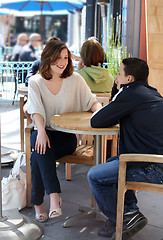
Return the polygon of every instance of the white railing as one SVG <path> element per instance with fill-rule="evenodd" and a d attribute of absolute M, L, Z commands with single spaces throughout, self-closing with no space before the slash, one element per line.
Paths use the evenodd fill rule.
<path fill-rule="evenodd" d="M 0 62 L 0 93 L 2 94 L 2 98 L 0 98 L 0 101 L 6 100 L 9 101 L 14 101 L 12 102 L 19 100 L 18 93 L 18 85 L 20 84 L 24 84 L 25 82 L 25 78 L 28 70 L 31 66 L 34 63 L 32 62 Z"/>

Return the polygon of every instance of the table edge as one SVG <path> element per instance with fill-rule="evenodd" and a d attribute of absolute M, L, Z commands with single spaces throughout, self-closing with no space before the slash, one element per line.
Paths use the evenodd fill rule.
<path fill-rule="evenodd" d="M 53 129 L 59 131 L 70 133 L 79 134 L 94 135 L 117 135 L 119 131 L 119 129 L 115 130 L 107 130 L 109 131 L 105 130 L 101 131 L 97 130 L 99 131 L 93 130 L 96 128 L 93 128 L 92 132 L 90 127 L 90 130 L 84 130 L 74 129 L 70 129 L 62 127 L 60 127 L 56 126 L 51 123 L 52 124 L 50 124 Z"/>

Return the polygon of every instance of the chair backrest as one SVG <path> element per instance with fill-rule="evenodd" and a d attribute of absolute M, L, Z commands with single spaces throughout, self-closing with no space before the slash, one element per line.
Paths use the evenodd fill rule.
<path fill-rule="evenodd" d="M 109 101 L 108 97 L 96 97 L 97 101 L 100 103 L 101 103 L 102 106 L 104 106 L 108 104 L 109 103 L 108 99 Z"/>
<path fill-rule="evenodd" d="M 95 93 L 96 95 L 97 101 L 103 105 L 101 106 L 103 106 L 107 105 L 110 101 L 111 97 L 111 93 Z"/>
<path fill-rule="evenodd" d="M 88 135 L 76 134 L 77 138 L 77 141 L 78 145 L 86 145 L 93 146 L 94 144 L 94 136 L 90 135 Z"/>
<path fill-rule="evenodd" d="M 111 97 L 111 93 L 100 93 L 96 92 L 95 95 L 96 93 L 96 97 L 104 97 L 108 98 L 108 103 L 110 101 Z"/>

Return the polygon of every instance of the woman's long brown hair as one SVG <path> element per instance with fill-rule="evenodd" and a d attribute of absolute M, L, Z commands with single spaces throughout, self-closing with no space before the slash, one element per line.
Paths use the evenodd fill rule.
<path fill-rule="evenodd" d="M 66 45 L 66 44 L 57 38 L 55 37 L 51 37 L 47 42 L 45 47 L 41 55 L 41 62 L 39 67 L 39 71 L 41 75 L 44 79 L 49 80 L 52 78 L 52 75 L 50 71 L 50 64 L 55 62 L 60 54 L 62 50 L 66 48 L 68 52 L 68 64 L 66 68 L 60 77 L 63 78 L 65 78 L 72 75 L 74 69 L 73 68 L 71 56 L 71 54 Z"/>

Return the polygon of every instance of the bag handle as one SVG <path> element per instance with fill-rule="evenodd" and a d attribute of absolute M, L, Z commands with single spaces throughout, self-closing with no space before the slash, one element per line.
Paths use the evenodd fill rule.
<path fill-rule="evenodd" d="M 15 176 L 19 175 L 20 169 L 20 167 L 24 165 L 25 161 L 25 157 L 24 154 L 26 153 L 22 152 L 20 153 L 19 153 L 18 157 L 14 164 L 13 168 L 11 169 L 10 173 L 13 177 L 17 177 Z"/>

